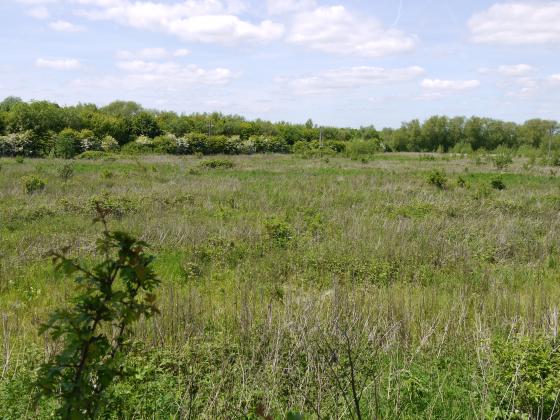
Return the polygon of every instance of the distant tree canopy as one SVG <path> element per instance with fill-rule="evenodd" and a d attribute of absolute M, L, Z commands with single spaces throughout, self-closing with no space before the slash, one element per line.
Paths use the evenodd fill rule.
<path fill-rule="evenodd" d="M 433 151 L 468 151 L 480 149 L 493 150 L 499 147 L 518 148 L 522 146 L 537 148 L 560 144 L 560 125 L 556 121 L 533 119 L 521 124 L 480 117 L 459 117 L 433 116 L 423 122 L 416 120 L 405 122 L 398 129 L 386 128 L 379 132 L 372 126 L 355 128 L 319 127 L 309 118 L 304 124 L 258 120 L 249 121 L 239 115 L 224 115 L 220 113 L 198 113 L 187 115 L 146 109 L 134 102 L 116 101 L 104 107 L 98 107 L 93 104 L 81 104 L 63 107 L 49 101 L 38 101 L 26 102 L 16 97 L 9 97 L 0 102 L 0 154 L 16 154 L 25 149 L 26 154 L 38 156 L 52 153 L 65 156 L 102 147 L 102 139 L 111 138 L 111 142 L 129 149 L 150 147 L 159 152 L 198 151 L 209 153 L 244 153 L 248 151 L 287 151 L 295 145 L 301 148 L 301 144 L 320 144 L 319 139 L 332 145 L 333 150 L 342 150 L 340 143 L 358 140 L 378 144 L 379 150 L 428 152 Z"/>

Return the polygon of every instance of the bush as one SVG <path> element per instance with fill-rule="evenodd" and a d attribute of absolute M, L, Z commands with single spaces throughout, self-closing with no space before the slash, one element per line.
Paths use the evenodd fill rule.
<path fill-rule="evenodd" d="M 468 186 L 467 180 L 463 177 L 462 176 L 458 176 L 456 182 L 458 187 L 463 188 L 467 188 Z"/>
<path fill-rule="evenodd" d="M 501 153 L 497 155 L 496 155 L 493 160 L 495 165 L 497 169 L 502 170 L 504 169 L 512 163 L 513 163 L 513 160 L 510 154 L 506 153 Z"/>
<path fill-rule="evenodd" d="M 101 149 L 106 152 L 114 152 L 119 150 L 119 144 L 112 136 L 106 135 L 101 141 Z"/>
<path fill-rule="evenodd" d="M 201 166 L 208 169 L 218 169 L 216 168 L 230 169 L 234 167 L 234 163 L 232 161 L 223 159 L 210 159 L 202 162 L 201 161 Z"/>
<path fill-rule="evenodd" d="M 61 131 L 55 139 L 54 150 L 55 156 L 67 159 L 70 159 L 77 155 L 81 150 L 81 141 L 78 131 L 68 128 Z"/>
<path fill-rule="evenodd" d="M 24 191 L 28 194 L 32 194 L 34 193 L 43 191 L 45 189 L 46 185 L 45 181 L 41 179 L 36 176 L 32 175 L 33 176 L 24 177 L 22 181 L 23 181 L 23 185 Z"/>
<path fill-rule="evenodd" d="M 60 179 L 61 179 L 65 182 L 66 182 L 72 177 L 74 173 L 74 169 L 72 165 L 70 164 L 64 164 L 57 169 L 57 173 Z"/>
<path fill-rule="evenodd" d="M 172 134 L 166 134 L 168 135 L 157 136 L 153 141 L 153 148 L 154 152 L 159 153 L 167 153 L 172 154 L 176 153 L 177 149 L 177 138 Z"/>
<path fill-rule="evenodd" d="M 492 353 L 494 370 L 490 389 L 493 395 L 495 404 L 494 415 L 499 418 L 560 418 L 560 406 L 557 402 L 560 388 L 560 350 L 558 343 L 542 338 L 520 338 L 507 341 L 496 341 L 492 347 Z"/>
<path fill-rule="evenodd" d="M 80 146 L 81 151 L 94 151 L 101 150 L 101 141 L 95 135 L 92 130 L 83 129 L 85 130 L 80 131 L 79 135 L 80 139 Z"/>
<path fill-rule="evenodd" d="M 82 153 L 80 153 L 77 157 L 78 159 L 91 160 L 97 160 L 105 158 L 107 156 L 106 152 L 100 151 L 96 151 L 90 150 L 92 151 L 86 151 Z"/>
<path fill-rule="evenodd" d="M 276 245 L 283 248 L 287 246 L 295 237 L 293 227 L 285 221 L 281 220 L 277 218 L 269 218 L 265 223 L 265 228 L 268 239 Z"/>
<path fill-rule="evenodd" d="M 117 218 L 121 218 L 126 215 L 136 212 L 139 204 L 126 196 L 114 196 L 107 193 L 101 193 L 103 194 L 91 197 L 88 204 L 89 209 L 93 213 L 99 209 L 107 216 L 113 216 Z"/>
<path fill-rule="evenodd" d="M 493 189 L 500 190 L 504 190 L 506 187 L 501 177 L 497 177 L 493 179 L 492 179 L 490 183 L 490 184 Z"/>
<path fill-rule="evenodd" d="M 37 138 L 31 130 L 20 133 L 14 133 L 4 136 L 0 136 L 0 156 L 33 156 L 40 155 L 42 152 Z"/>
<path fill-rule="evenodd" d="M 428 183 L 435 186 L 440 189 L 445 189 L 447 185 L 447 179 L 444 173 L 438 170 L 433 170 L 428 176 Z"/>
<path fill-rule="evenodd" d="M 55 398 L 61 403 L 56 411 L 56 418 L 74 419 L 83 418 L 96 418 L 107 388 L 120 377 L 130 374 L 130 369 L 123 369 L 130 346 L 133 323 L 142 318 L 148 318 L 158 313 L 153 292 L 160 282 L 152 267 L 154 257 L 144 252 L 148 245 L 124 232 L 108 230 L 104 211 L 98 207 L 98 220 L 102 221 L 104 227 L 102 237 L 97 243 L 97 254 L 105 256 L 104 260 L 91 270 L 61 253 L 52 253 L 57 270 L 69 277 L 73 277 L 81 293 L 73 299 L 73 305 L 66 305 L 55 311 L 41 328 L 41 333 L 48 333 L 50 339 L 63 345 L 39 368 L 37 383 L 40 397 Z"/>

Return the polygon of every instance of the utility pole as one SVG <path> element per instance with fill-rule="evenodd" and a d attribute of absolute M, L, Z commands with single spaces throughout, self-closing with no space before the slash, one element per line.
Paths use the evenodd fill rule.
<path fill-rule="evenodd" d="M 210 121 L 208 124 L 208 135 L 210 138 L 212 131 L 213 125 Z"/>
<path fill-rule="evenodd" d="M 323 128 L 321 125 L 320 130 L 320 134 L 319 138 L 320 146 L 321 150 L 323 147 Z"/>

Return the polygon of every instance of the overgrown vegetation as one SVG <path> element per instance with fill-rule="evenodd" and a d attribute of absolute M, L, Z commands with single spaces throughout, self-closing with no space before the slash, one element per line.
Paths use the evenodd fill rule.
<path fill-rule="evenodd" d="M 60 316 L 53 326 L 66 328 L 84 306 L 74 306 L 88 296 L 105 296 L 93 278 L 76 270 L 70 275 L 54 269 L 47 256 L 50 250 L 70 246 L 58 262 L 71 270 L 75 262 L 100 280 L 119 252 L 123 238 L 133 255 L 139 240 L 149 243 L 156 260 L 128 258 L 130 275 L 146 275 L 145 266 L 161 281 L 157 291 L 159 312 L 148 318 L 132 316 L 118 363 L 107 363 L 107 350 L 117 342 L 122 305 L 115 303 L 95 335 L 80 334 L 80 338 L 100 338 L 79 398 L 71 399 L 87 410 L 90 403 L 79 399 L 102 388 L 94 418 L 299 418 L 558 418 L 559 357 L 558 352 L 560 245 L 558 172 L 541 158 L 515 157 L 505 168 L 497 170 L 493 154 L 479 151 L 473 154 L 348 154 L 348 150 L 331 154 L 248 156 L 216 156 L 233 164 L 228 169 L 205 169 L 199 156 L 114 155 L 72 161 L 72 177 L 61 176 L 66 160 L 26 158 L 19 164 L 14 157 L 0 158 L 0 419 L 49 419 L 64 407 L 64 396 L 77 391 L 72 382 L 76 349 L 83 348 L 66 333 L 55 339 L 37 332 L 55 310 Z M 112 246 L 110 259 L 96 243 L 99 227 L 90 223 L 98 207 L 111 224 Z M 23 178 L 37 176 L 47 187 L 30 195 L 23 186 Z M 54 371 L 48 396 L 35 400 L 50 367 Z M 121 277 L 113 285 L 111 298 L 126 297 Z M 498 178 L 506 188 L 499 191 L 491 186 Z M 107 387 L 98 380 L 117 374 Z M 105 366 L 111 375 L 96 371 Z"/>

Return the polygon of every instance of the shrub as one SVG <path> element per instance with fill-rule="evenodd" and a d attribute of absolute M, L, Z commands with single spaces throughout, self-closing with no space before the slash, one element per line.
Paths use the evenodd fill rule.
<path fill-rule="evenodd" d="M 201 162 L 201 166 L 208 169 L 215 169 L 219 168 L 226 169 L 230 169 L 234 167 L 234 163 L 232 161 L 224 159 L 211 159 Z"/>
<path fill-rule="evenodd" d="M 440 189 L 445 189 L 447 185 L 447 179 L 444 173 L 438 170 L 433 170 L 428 176 L 428 183 L 431 185 L 435 186 Z"/>
<path fill-rule="evenodd" d="M 55 156 L 67 159 L 70 159 L 77 155 L 81 150 L 81 141 L 78 131 L 68 128 L 61 131 L 55 139 L 54 150 Z"/>
<path fill-rule="evenodd" d="M 268 239 L 276 245 L 283 248 L 287 246 L 294 238 L 294 230 L 291 225 L 284 221 L 277 218 L 269 218 L 265 223 L 265 228 Z"/>
<path fill-rule="evenodd" d="M 79 159 L 90 160 L 98 160 L 107 157 L 107 156 L 106 152 L 102 151 L 90 150 L 91 151 L 86 151 L 77 155 L 78 160 Z"/>
<path fill-rule="evenodd" d="M 152 268 L 153 257 L 144 253 L 147 244 L 134 238 L 125 232 L 109 231 L 103 210 L 98 208 L 99 217 L 104 227 L 102 236 L 97 245 L 98 254 L 104 255 L 104 260 L 91 270 L 60 253 L 53 253 L 53 260 L 57 269 L 68 276 L 73 276 L 81 293 L 74 299 L 74 305 L 56 310 L 41 328 L 41 333 L 48 333 L 53 341 L 62 341 L 62 348 L 40 367 L 37 380 L 40 396 L 55 397 L 61 403 L 56 411 L 56 418 L 95 418 L 105 391 L 116 379 L 131 373 L 124 370 L 125 356 L 130 348 L 128 339 L 132 334 L 131 326 L 142 317 L 148 318 L 158 313 L 153 292 L 160 282 Z"/>
<path fill-rule="evenodd" d="M 506 153 L 501 153 L 497 155 L 496 155 L 493 160 L 495 165 L 497 169 L 502 170 L 504 169 L 512 163 L 513 163 L 513 160 L 510 154 Z"/>
<path fill-rule="evenodd" d="M 65 182 L 66 182 L 72 177 L 74 173 L 74 169 L 72 165 L 70 164 L 64 164 L 57 169 L 57 173 L 60 179 L 61 179 Z"/>
<path fill-rule="evenodd" d="M 16 156 L 15 158 L 15 162 L 19 164 L 25 163 L 24 162 L 24 157 L 22 156 Z"/>
<path fill-rule="evenodd" d="M 467 180 L 463 177 L 462 176 L 458 176 L 456 182 L 458 187 L 463 188 L 467 188 L 468 186 Z"/>
<path fill-rule="evenodd" d="M 106 152 L 114 152 L 119 150 L 119 144 L 112 136 L 106 135 L 101 141 L 101 149 Z"/>
<path fill-rule="evenodd" d="M 20 133 L 14 133 L 4 136 L 0 136 L 0 156 L 35 156 L 41 154 L 40 146 L 37 138 L 31 130 Z"/>
<path fill-rule="evenodd" d="M 34 193 L 43 191 L 45 189 L 46 185 L 45 181 L 37 177 L 37 176 L 32 175 L 23 178 L 23 185 L 24 191 L 28 194 L 32 194 Z"/>
<path fill-rule="evenodd" d="M 492 179 L 490 183 L 490 184 L 493 189 L 500 190 L 504 190 L 506 187 L 501 177 L 497 177 L 493 179 Z"/>
<path fill-rule="evenodd" d="M 493 394 L 495 403 L 494 414 L 501 418 L 558 418 L 560 414 L 560 405 L 558 405 L 558 392 L 560 388 L 560 350 L 558 343 L 542 338 L 519 338 L 507 341 L 496 341 L 492 347 L 492 354 L 494 370 L 490 388 Z"/>
<path fill-rule="evenodd" d="M 92 130 L 83 129 L 85 130 L 80 131 L 79 135 L 80 139 L 80 147 L 81 151 L 94 151 L 101 150 L 101 142 L 99 138 L 95 136 Z"/>
<path fill-rule="evenodd" d="M 102 194 L 91 197 L 88 204 L 88 207 L 93 213 L 99 209 L 107 216 L 113 216 L 117 218 L 122 218 L 124 215 L 136 212 L 138 205 L 131 199 L 125 196 L 115 196 L 108 193 L 102 193 Z"/>
<path fill-rule="evenodd" d="M 168 135 L 157 136 L 153 141 L 153 148 L 154 152 L 159 153 L 167 153 L 172 154 L 176 153 L 177 149 L 177 138 L 172 134 L 166 134 Z"/>

